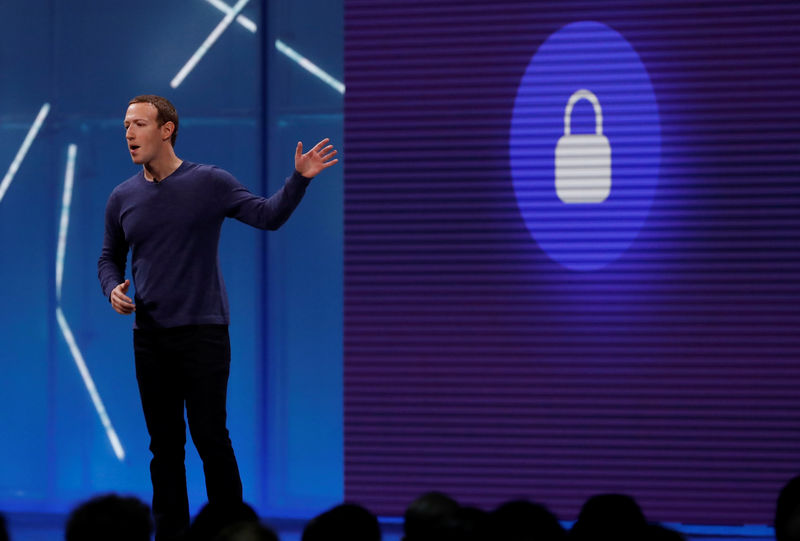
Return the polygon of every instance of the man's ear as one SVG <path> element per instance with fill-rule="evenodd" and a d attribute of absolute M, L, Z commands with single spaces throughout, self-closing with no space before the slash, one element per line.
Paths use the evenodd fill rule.
<path fill-rule="evenodd" d="M 175 129 L 174 122 L 170 121 L 166 121 L 161 127 L 162 133 L 162 140 L 166 140 L 170 139 Z"/>

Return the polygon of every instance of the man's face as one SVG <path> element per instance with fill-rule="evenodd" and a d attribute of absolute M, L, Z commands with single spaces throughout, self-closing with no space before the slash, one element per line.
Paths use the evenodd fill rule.
<path fill-rule="evenodd" d="M 162 150 L 164 142 L 163 137 L 163 126 L 159 127 L 157 119 L 158 112 L 155 106 L 150 103 L 132 103 L 127 110 L 124 123 L 129 151 L 133 162 L 137 164 L 145 164 L 154 160 Z"/>

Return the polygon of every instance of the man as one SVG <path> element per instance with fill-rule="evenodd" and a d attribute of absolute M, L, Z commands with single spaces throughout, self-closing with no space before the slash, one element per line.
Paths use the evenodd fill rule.
<path fill-rule="evenodd" d="M 311 178 L 337 162 L 336 152 L 325 138 L 305 154 L 299 141 L 296 148 L 294 173 L 274 195 L 266 199 L 252 194 L 230 174 L 213 166 L 192 163 L 179 159 L 173 150 L 178 130 L 178 116 L 170 101 L 158 96 L 144 95 L 130 100 L 124 121 L 127 142 L 132 161 L 144 169 L 115 188 L 107 201 L 105 216 L 105 236 L 97 270 L 102 288 L 115 312 L 125 315 L 135 313 L 134 346 L 137 379 L 153 457 L 150 466 L 152 483 L 156 541 L 182 538 L 190 524 L 184 462 L 185 431 L 184 404 L 192 439 L 203 462 L 209 502 L 234 507 L 242 501 L 242 484 L 226 425 L 226 395 L 230 361 L 228 301 L 218 262 L 218 243 L 222 221 L 228 216 L 262 229 L 277 229 L 286 221 L 303 196 Z M 135 298 L 127 297 L 130 280 L 125 278 L 126 257 L 130 249 Z"/>

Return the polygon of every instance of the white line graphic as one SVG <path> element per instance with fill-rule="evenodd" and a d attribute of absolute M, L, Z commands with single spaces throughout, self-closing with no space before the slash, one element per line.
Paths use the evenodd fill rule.
<path fill-rule="evenodd" d="M 68 153 L 59 229 L 56 262 L 56 293 L 57 299 L 56 316 L 59 326 L 88 392 L 117 458 L 122 462 L 125 457 L 125 453 L 120 441 L 112 424 L 83 357 L 78 347 L 61 307 L 61 290 L 70 210 L 74 179 L 74 169 L 77 152 L 77 146 L 71 143 L 68 148 Z"/>
<path fill-rule="evenodd" d="M 67 162 L 62 199 L 62 204 L 59 229 L 56 260 L 56 295 L 58 304 L 60 305 L 61 299 L 64 260 L 65 256 L 66 242 L 69 222 L 69 218 L 74 177 L 74 166 L 76 158 L 77 146 L 71 143 L 68 148 Z"/>
<path fill-rule="evenodd" d="M 236 18 L 236 22 L 254 34 L 257 30 L 257 26 L 253 21 L 246 17 L 242 15 L 238 15 Z M 210 4 L 216 8 L 224 13 L 229 13 L 232 9 L 231 7 L 221 0 L 207 0 Z"/>
<path fill-rule="evenodd" d="M 227 13 L 217 26 L 209 35 L 201 46 L 197 50 L 173 79 L 170 84 L 172 88 L 177 88 L 210 48 L 227 28 L 248 2 L 250 0 L 239 0 Z"/>
<path fill-rule="evenodd" d="M 342 95 L 345 91 L 345 85 L 333 77 L 313 63 L 280 40 L 275 40 L 275 47 L 282 53 L 302 67 L 335 89 Z"/>
<path fill-rule="evenodd" d="M 0 203 L 5 194 L 28 151 L 33 141 L 37 135 L 42 125 L 50 110 L 50 103 L 45 103 L 41 108 L 37 116 L 27 134 L 22 144 L 10 166 L 0 185 Z"/>

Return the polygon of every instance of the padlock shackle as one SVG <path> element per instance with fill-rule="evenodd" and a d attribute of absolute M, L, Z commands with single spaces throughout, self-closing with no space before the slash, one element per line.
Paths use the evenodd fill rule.
<path fill-rule="evenodd" d="M 579 100 L 584 99 L 588 100 L 593 105 L 595 113 L 596 131 L 596 135 L 602 135 L 603 132 L 602 127 L 602 110 L 598 98 L 590 91 L 586 89 L 580 89 L 572 94 L 569 99 L 565 110 L 564 123 L 564 135 L 571 135 L 571 114 L 574 106 Z"/>

